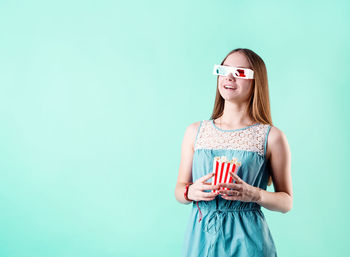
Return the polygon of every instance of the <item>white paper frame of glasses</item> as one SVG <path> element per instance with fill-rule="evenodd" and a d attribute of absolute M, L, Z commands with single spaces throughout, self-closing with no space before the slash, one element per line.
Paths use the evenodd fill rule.
<path fill-rule="evenodd" d="M 254 79 L 254 71 L 250 69 L 246 68 L 233 67 L 229 66 L 218 65 L 214 65 L 213 74 L 216 75 L 226 76 L 230 73 L 232 73 L 233 76 L 237 78 L 248 79 Z M 243 74 L 242 72 L 243 70 Z"/>

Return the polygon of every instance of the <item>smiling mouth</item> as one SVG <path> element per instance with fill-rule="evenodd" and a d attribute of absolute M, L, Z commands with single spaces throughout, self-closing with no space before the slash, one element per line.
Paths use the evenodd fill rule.
<path fill-rule="evenodd" d="M 236 90 L 237 88 L 238 87 L 226 86 L 225 84 L 224 88 L 228 90 Z"/>

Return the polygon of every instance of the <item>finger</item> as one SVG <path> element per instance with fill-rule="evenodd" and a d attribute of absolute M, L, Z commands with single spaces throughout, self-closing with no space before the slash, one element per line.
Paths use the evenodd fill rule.
<path fill-rule="evenodd" d="M 210 192 L 208 193 L 204 192 L 199 195 L 204 198 L 210 198 L 215 197 L 219 194 L 217 193 Z"/>
<path fill-rule="evenodd" d="M 229 198 L 231 200 L 235 199 L 236 200 L 240 199 L 242 195 L 237 191 L 233 191 L 233 190 L 231 191 L 227 194 L 220 194 L 222 197 L 226 199 L 227 198 Z"/>
<path fill-rule="evenodd" d="M 223 199 L 228 200 L 237 201 L 235 200 L 240 200 L 240 197 L 234 196 L 226 196 L 225 195 L 221 196 Z"/>
<path fill-rule="evenodd" d="M 215 197 L 211 197 L 213 198 L 206 198 L 200 199 L 203 201 L 211 201 L 215 199 Z"/>
<path fill-rule="evenodd" d="M 214 176 L 216 174 L 213 172 L 211 173 L 210 173 L 198 179 L 198 181 L 203 182 L 204 182 Z"/>
<path fill-rule="evenodd" d="M 206 185 L 212 186 L 216 186 L 218 185 L 213 185 L 212 182 L 208 183 L 209 182 L 204 182 L 201 184 Z"/>
<path fill-rule="evenodd" d="M 230 172 L 230 174 L 233 178 L 234 179 L 235 179 L 237 183 L 243 183 L 244 182 L 236 173 Z"/>
<path fill-rule="evenodd" d="M 237 184 L 231 183 L 219 183 L 218 185 L 222 188 L 226 188 L 233 189 L 239 191 L 242 189 L 242 186 Z"/>
<path fill-rule="evenodd" d="M 202 185 L 201 188 L 203 190 L 217 190 L 221 187 L 218 185 L 213 185 L 209 184 L 211 185 Z"/>
<path fill-rule="evenodd" d="M 224 195 L 231 196 L 238 196 L 239 192 L 235 190 L 220 190 L 219 193 Z"/>
<path fill-rule="evenodd" d="M 203 197 L 205 198 L 200 198 L 201 200 L 206 201 L 210 201 L 215 199 L 217 197 Z"/>

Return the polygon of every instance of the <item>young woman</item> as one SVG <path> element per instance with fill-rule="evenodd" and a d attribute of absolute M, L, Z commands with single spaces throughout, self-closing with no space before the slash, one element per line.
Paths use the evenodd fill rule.
<path fill-rule="evenodd" d="M 285 213 L 291 210 L 293 201 L 291 171 L 291 155 L 286 137 L 282 131 L 273 126 L 271 118 L 267 74 L 265 63 L 256 53 L 251 50 L 243 48 L 232 49 L 217 68 L 218 73 L 216 95 L 214 107 L 210 120 L 203 120 L 192 124 L 187 127 L 182 144 L 181 160 L 175 192 L 176 200 L 184 204 L 193 204 L 187 227 L 183 247 L 183 257 L 224 257 L 228 256 L 243 257 L 277 256 L 275 244 L 261 209 L 261 205 L 270 210 Z M 221 167 L 228 167 L 226 160 L 235 160 L 237 165 L 229 173 L 232 178 L 229 182 L 217 180 L 218 184 L 212 185 L 211 181 L 215 178 L 214 174 L 220 162 Z M 275 192 L 266 191 L 267 186 L 273 182 Z"/>

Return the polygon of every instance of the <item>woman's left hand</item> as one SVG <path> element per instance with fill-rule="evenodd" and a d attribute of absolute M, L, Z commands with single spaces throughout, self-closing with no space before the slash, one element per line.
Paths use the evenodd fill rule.
<path fill-rule="evenodd" d="M 218 193 L 222 196 L 221 197 L 227 200 L 236 200 L 246 202 L 255 202 L 259 200 L 260 200 L 260 188 L 252 186 L 241 179 L 237 174 L 230 172 L 230 176 L 237 182 L 235 183 L 219 183 L 218 185 L 223 188 L 227 188 L 231 190 L 226 190 L 220 189 Z"/>

